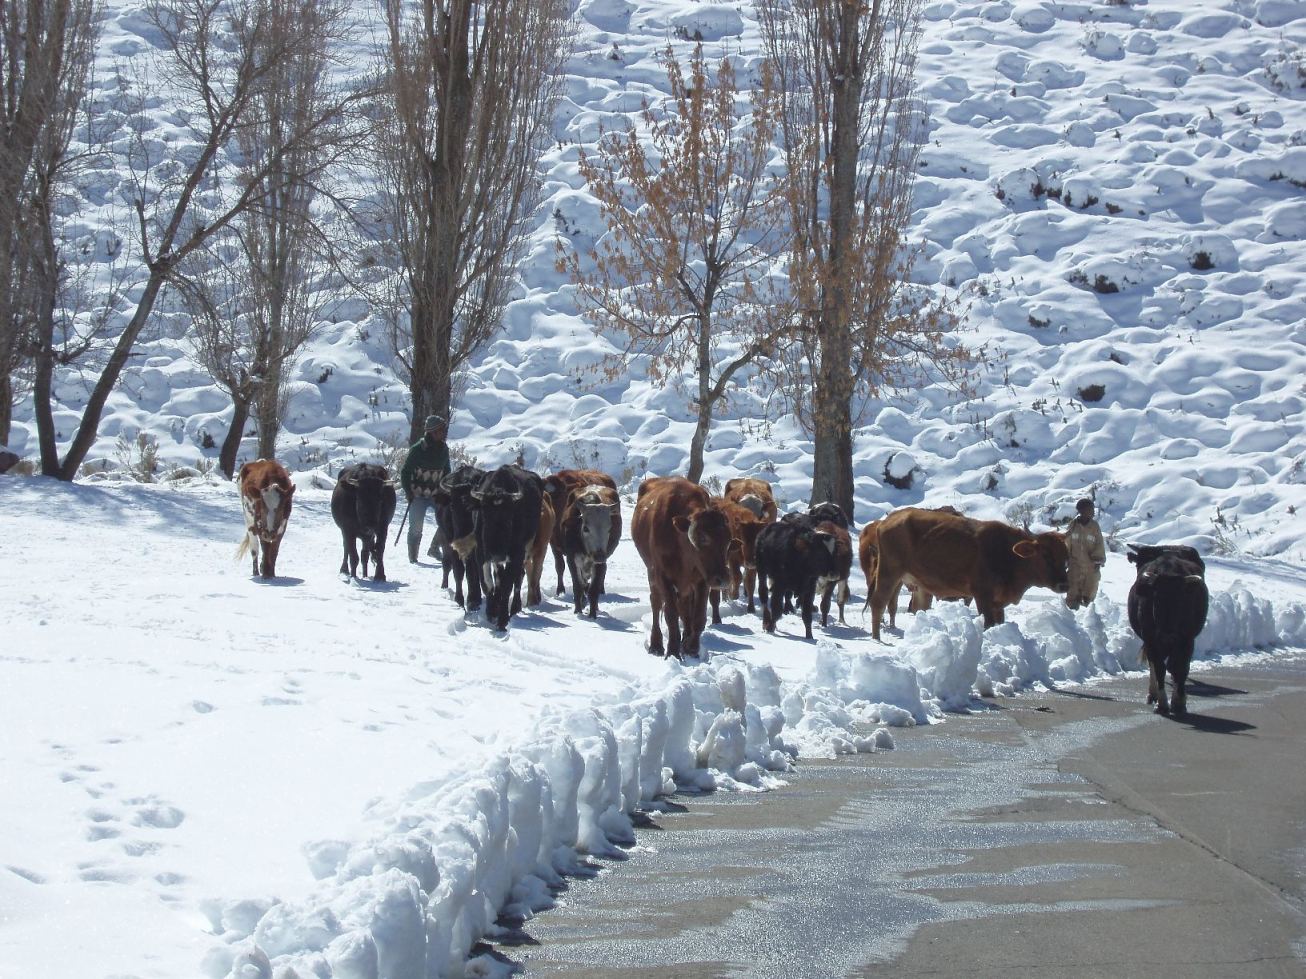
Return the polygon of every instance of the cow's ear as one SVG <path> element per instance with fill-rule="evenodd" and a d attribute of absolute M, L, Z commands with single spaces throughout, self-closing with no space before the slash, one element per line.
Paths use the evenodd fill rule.
<path fill-rule="evenodd" d="M 688 518 L 682 515 L 673 516 L 672 522 L 675 529 L 681 533 L 688 533 L 690 529 L 690 522 Z"/>
<path fill-rule="evenodd" d="M 1013 545 L 1012 552 L 1017 556 L 1024 559 L 1028 559 L 1034 557 L 1039 550 L 1035 541 L 1024 540 Z"/>
<path fill-rule="evenodd" d="M 292 497 L 296 488 L 293 482 L 289 484 L 289 489 L 287 495 L 288 497 Z"/>

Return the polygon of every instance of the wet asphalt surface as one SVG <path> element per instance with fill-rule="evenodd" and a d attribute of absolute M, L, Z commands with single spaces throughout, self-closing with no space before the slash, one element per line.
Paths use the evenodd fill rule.
<path fill-rule="evenodd" d="M 895 730 L 896 750 L 799 765 L 786 787 L 766 794 L 677 795 L 650 816 L 625 860 L 596 862 L 593 878 L 571 878 L 551 909 L 532 919 L 494 953 L 532 976 L 688 979 L 700 977 L 1037 976 L 1306 977 L 1306 663 L 1305 659 L 1203 672 L 1190 686 L 1190 717 L 1183 722 L 1158 717 L 1142 704 L 1146 680 L 1126 677 L 1091 687 L 997 701 L 973 715 L 951 715 L 945 724 Z"/>

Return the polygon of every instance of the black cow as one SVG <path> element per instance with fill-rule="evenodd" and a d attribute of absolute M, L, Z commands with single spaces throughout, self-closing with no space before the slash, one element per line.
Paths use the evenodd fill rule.
<path fill-rule="evenodd" d="M 1194 649 L 1194 640 L 1204 628 L 1210 596 L 1204 579 L 1204 562 L 1193 548 L 1182 545 L 1132 545 L 1126 558 L 1137 566 L 1137 574 L 1128 596 L 1128 613 L 1131 626 L 1142 642 L 1142 654 L 1151 667 L 1147 703 L 1156 703 L 1158 713 L 1182 716 L 1186 713 L 1186 682 Z M 1165 672 L 1173 678 L 1173 704 L 1166 698 Z"/>
<path fill-rule="evenodd" d="M 806 514 L 790 514 L 780 521 L 764 527 L 757 537 L 756 560 L 764 629 L 772 633 L 790 595 L 800 608 L 807 638 L 811 640 L 814 598 L 818 580 L 836 574 L 836 539 L 830 534 L 818 529 L 816 522 Z"/>
<path fill-rule="evenodd" d="M 433 496 L 436 503 L 436 516 L 443 548 L 441 558 L 445 574 L 442 587 L 447 587 L 449 570 L 453 571 L 455 582 L 455 602 L 471 612 L 481 608 L 482 590 L 480 563 L 477 557 L 477 528 L 479 520 L 478 504 L 472 494 L 487 475 L 485 471 L 471 465 L 464 465 L 444 476 Z M 466 602 L 463 590 L 464 576 L 467 582 Z"/>
<path fill-rule="evenodd" d="M 386 581 L 383 559 L 389 525 L 395 512 L 397 497 L 394 483 L 387 469 L 383 466 L 360 463 L 345 468 L 340 473 L 331 498 L 331 510 L 334 521 L 342 533 L 344 552 L 340 573 L 356 578 L 359 558 L 356 542 L 361 539 L 363 576 L 367 576 L 369 558 L 375 558 L 374 581 Z"/>
<path fill-rule="evenodd" d="M 808 515 L 818 523 L 828 521 L 833 523 L 847 531 L 852 529 L 851 522 L 840 505 L 831 501 L 825 501 L 813 505 L 809 508 Z"/>
<path fill-rule="evenodd" d="M 544 492 L 542 477 L 515 465 L 505 465 L 485 476 L 471 494 L 477 508 L 476 546 L 487 597 L 486 616 L 495 628 L 506 629 L 510 617 L 521 610 L 521 586 L 524 575 L 527 550 L 538 534 Z"/>

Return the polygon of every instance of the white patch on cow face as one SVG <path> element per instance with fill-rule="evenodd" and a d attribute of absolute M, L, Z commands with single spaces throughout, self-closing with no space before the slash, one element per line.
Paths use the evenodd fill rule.
<path fill-rule="evenodd" d="M 278 524 L 280 518 L 279 509 L 282 496 L 281 491 L 275 486 L 270 486 L 262 491 L 262 501 L 265 509 L 264 518 L 266 531 L 269 535 L 277 536 L 281 533 Z"/>

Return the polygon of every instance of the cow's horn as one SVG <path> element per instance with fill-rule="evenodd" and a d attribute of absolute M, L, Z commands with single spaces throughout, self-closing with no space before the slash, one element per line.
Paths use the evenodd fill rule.
<path fill-rule="evenodd" d="M 342 475 L 340 478 L 345 484 L 356 487 L 358 483 L 357 477 L 353 475 L 347 476 Z"/>
<path fill-rule="evenodd" d="M 1193 581 L 1204 581 L 1203 576 L 1196 574 L 1191 574 L 1186 576 L 1186 580 Z"/>
<path fill-rule="evenodd" d="M 479 502 L 483 501 L 485 496 L 484 492 L 478 489 L 472 489 L 470 492 L 471 497 Z"/>

